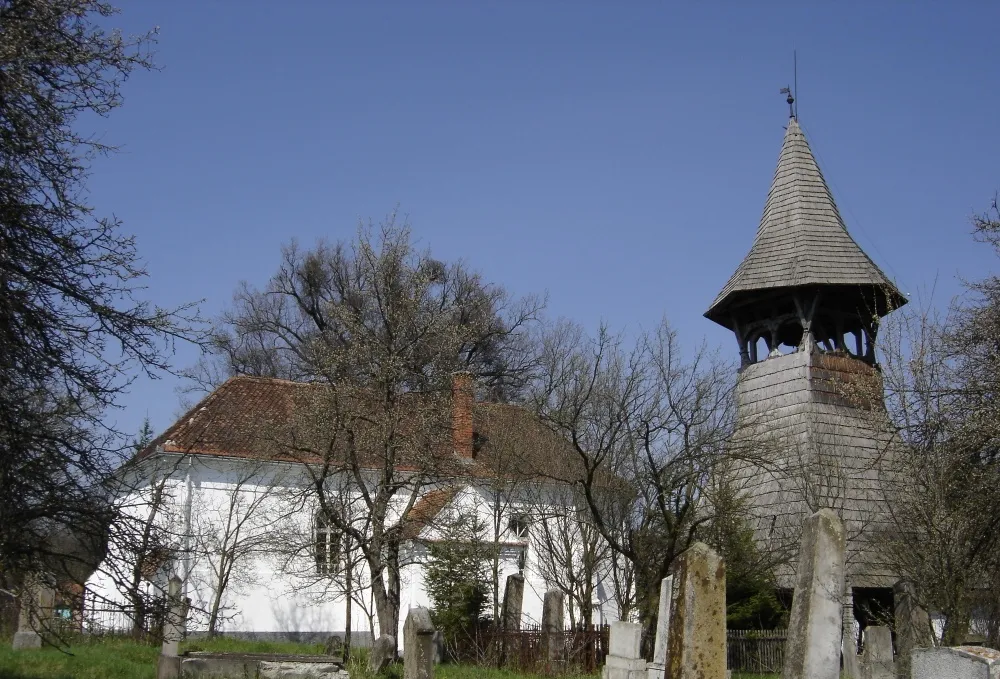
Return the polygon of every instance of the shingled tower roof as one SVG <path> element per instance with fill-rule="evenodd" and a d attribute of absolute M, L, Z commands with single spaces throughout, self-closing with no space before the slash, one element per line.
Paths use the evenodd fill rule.
<path fill-rule="evenodd" d="M 730 328 L 729 309 L 762 292 L 775 292 L 779 289 L 809 286 L 847 286 L 869 298 L 881 298 L 880 315 L 907 302 L 898 290 L 850 236 L 799 124 L 793 117 L 788 124 L 777 166 L 757 233 L 751 249 L 705 314 L 710 319 Z"/>

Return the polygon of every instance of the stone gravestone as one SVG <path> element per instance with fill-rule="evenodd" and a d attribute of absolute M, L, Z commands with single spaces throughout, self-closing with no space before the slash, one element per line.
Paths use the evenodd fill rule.
<path fill-rule="evenodd" d="M 666 676 L 670 679 L 724 679 L 726 675 L 726 589 L 725 564 L 721 557 L 704 543 L 696 542 L 678 558 L 673 568 L 673 597 L 666 654 Z"/>
<path fill-rule="evenodd" d="M 647 665 L 641 654 L 641 646 L 642 626 L 636 623 L 618 621 L 611 624 L 609 650 L 602 673 L 602 679 L 645 679 Z"/>
<path fill-rule="evenodd" d="M 503 600 L 502 617 L 503 630 L 519 630 L 521 621 L 523 601 L 524 582 L 524 576 L 520 574 L 512 574 L 507 577 L 506 582 Z"/>
<path fill-rule="evenodd" d="M 853 590 L 845 584 L 845 593 L 843 602 L 842 627 L 842 657 L 843 663 L 841 676 L 845 679 L 861 679 L 861 672 L 857 650 L 857 623 L 854 616 Z"/>
<path fill-rule="evenodd" d="M 22 589 L 18 624 L 18 628 L 14 636 L 12 645 L 15 650 L 23 649 L 38 648 L 42 647 L 42 638 L 40 632 L 52 614 L 54 603 L 54 591 L 47 581 L 45 576 L 29 576 L 26 580 Z"/>
<path fill-rule="evenodd" d="M 344 643 L 343 639 L 339 636 L 335 635 L 331 635 L 327 640 L 324 649 L 324 654 L 330 656 L 343 657 Z"/>
<path fill-rule="evenodd" d="M 911 679 L 911 657 L 914 649 L 934 646 L 929 617 L 926 611 L 917 604 L 915 585 L 911 582 L 900 580 L 894 587 L 894 617 L 898 655 L 895 662 L 897 679 Z"/>
<path fill-rule="evenodd" d="M 656 631 L 655 635 L 653 661 L 648 665 L 648 679 L 664 679 L 667 656 L 668 634 L 670 625 L 671 607 L 673 592 L 673 577 L 669 576 L 661 581 Z"/>
<path fill-rule="evenodd" d="M 163 639 L 160 654 L 158 658 L 156 679 L 175 679 L 180 676 L 179 642 L 183 640 L 185 632 L 186 618 L 189 606 L 189 601 L 181 597 L 182 580 L 176 574 L 169 579 L 166 601 L 167 610 L 163 628 Z"/>
<path fill-rule="evenodd" d="M 435 630 L 433 637 L 433 660 L 434 664 L 439 664 L 443 662 L 444 654 L 444 642 L 443 635 L 440 630 Z"/>
<path fill-rule="evenodd" d="M 870 626 L 865 629 L 863 640 L 864 648 L 861 660 L 861 671 L 862 679 L 894 679 L 894 673 L 892 637 L 890 628 L 883 626 Z"/>
<path fill-rule="evenodd" d="M 564 605 L 564 593 L 555 589 L 551 589 L 545 592 L 543 600 L 542 623 L 543 642 L 546 656 L 546 666 L 551 670 L 552 663 L 559 661 L 563 647 Z"/>
<path fill-rule="evenodd" d="M 384 672 L 394 657 L 396 645 L 395 637 L 391 635 L 383 634 L 376 639 L 370 651 L 368 661 L 368 668 L 370 673 L 376 675 Z"/>
<path fill-rule="evenodd" d="M 804 521 L 798 560 L 798 566 L 786 644 L 783 679 L 839 679 L 842 642 L 841 604 L 845 588 L 845 556 L 846 542 L 843 524 L 835 512 L 829 509 L 821 509 Z"/>
<path fill-rule="evenodd" d="M 410 608 L 404 624 L 403 632 L 404 638 L 404 679 L 432 679 L 434 672 L 434 635 L 435 629 L 432 623 L 429 610 L 425 608 Z"/>
<path fill-rule="evenodd" d="M 911 665 L 912 679 L 1000 679 L 1000 652 L 982 647 L 939 647 L 937 648 L 919 648 L 912 651 Z"/>

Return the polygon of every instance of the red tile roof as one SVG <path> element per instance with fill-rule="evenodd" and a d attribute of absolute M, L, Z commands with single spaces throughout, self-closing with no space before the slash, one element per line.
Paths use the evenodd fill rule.
<path fill-rule="evenodd" d="M 451 486 L 430 491 L 422 496 L 413 506 L 407 514 L 401 534 L 403 540 L 415 539 L 455 497 L 462 488 L 459 486 Z"/>
<path fill-rule="evenodd" d="M 139 454 L 142 458 L 158 452 L 256 458 L 302 462 L 319 462 L 318 458 L 308 459 L 296 455 L 288 445 L 298 427 L 311 425 L 296 420 L 296 411 L 324 393 L 324 385 L 267 378 L 240 376 L 229 379 L 192 408 Z M 517 405 L 476 402 L 473 406 L 474 460 L 458 460 L 450 450 L 445 451 L 454 464 L 456 475 L 487 477 L 541 476 L 569 480 L 580 478 L 580 457 L 561 437 L 549 429 L 530 411 Z M 419 461 L 403 460 L 396 466 L 401 468 L 421 466 Z M 451 440 L 442 438 L 441 447 L 450 448 Z"/>

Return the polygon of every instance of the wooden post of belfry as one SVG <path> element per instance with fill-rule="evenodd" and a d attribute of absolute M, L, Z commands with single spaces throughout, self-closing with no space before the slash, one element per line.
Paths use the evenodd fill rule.
<path fill-rule="evenodd" d="M 183 639 L 187 614 L 190 601 L 181 597 L 182 580 L 176 575 L 170 577 L 166 600 L 167 610 L 163 628 L 163 637 L 161 653 L 158 659 L 156 679 L 177 679 L 180 675 L 179 642 Z"/>

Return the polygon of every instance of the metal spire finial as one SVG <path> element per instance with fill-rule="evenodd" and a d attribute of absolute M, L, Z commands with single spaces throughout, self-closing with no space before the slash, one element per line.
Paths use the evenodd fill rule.
<path fill-rule="evenodd" d="M 797 108 L 795 105 L 796 97 L 798 92 L 797 79 L 797 51 L 793 51 L 793 85 L 781 89 L 779 93 L 787 94 L 786 102 L 789 106 L 789 118 L 797 120 Z"/>
<path fill-rule="evenodd" d="M 795 100 L 792 94 L 792 91 L 790 87 L 785 87 L 780 90 L 780 93 L 787 94 L 786 102 L 789 106 L 789 117 L 792 119 L 796 118 L 794 107 Z"/>

